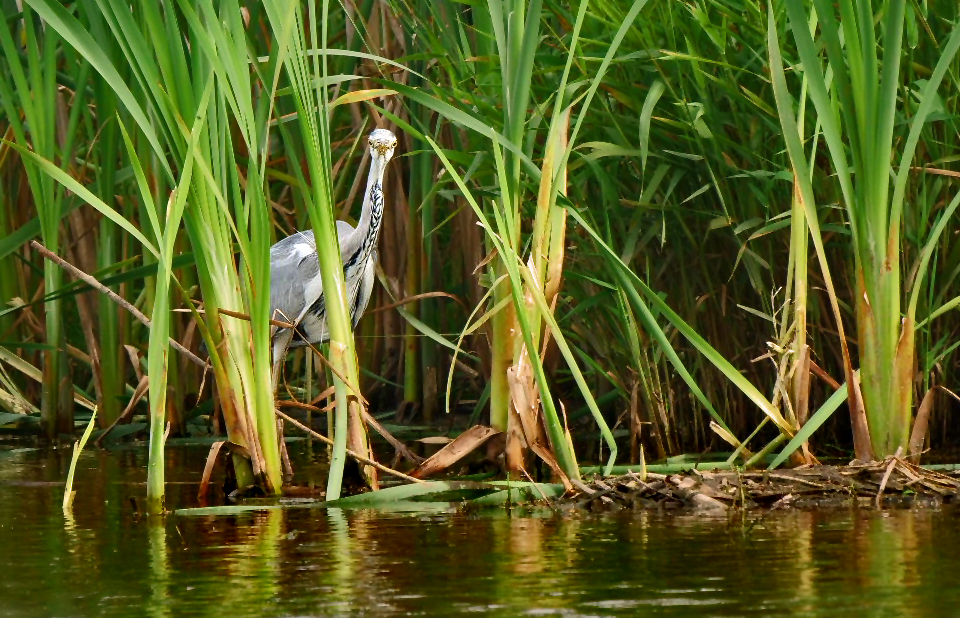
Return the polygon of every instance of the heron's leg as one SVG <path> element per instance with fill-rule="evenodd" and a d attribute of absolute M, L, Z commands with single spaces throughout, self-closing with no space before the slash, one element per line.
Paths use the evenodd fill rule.
<path fill-rule="evenodd" d="M 276 398 L 279 381 L 282 366 L 293 335 L 293 331 L 289 329 L 278 331 L 273 340 L 273 359 L 272 382 L 272 393 Z"/>

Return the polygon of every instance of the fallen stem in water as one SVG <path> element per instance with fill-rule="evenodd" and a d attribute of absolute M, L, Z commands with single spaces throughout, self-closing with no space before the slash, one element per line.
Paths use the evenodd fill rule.
<path fill-rule="evenodd" d="M 349 449 L 345 449 L 346 454 L 361 463 L 372 466 L 383 472 L 407 481 L 413 483 L 422 483 L 426 482 L 385 466 L 371 459 L 365 457 Z M 289 422 L 298 428 L 332 447 L 334 441 L 313 430 L 286 414 L 278 410 L 274 410 L 277 416 Z"/>

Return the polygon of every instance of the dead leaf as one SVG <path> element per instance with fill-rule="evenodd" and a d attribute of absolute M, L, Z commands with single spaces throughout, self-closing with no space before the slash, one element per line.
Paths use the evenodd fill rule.
<path fill-rule="evenodd" d="M 919 463 L 922 450 L 927 432 L 929 418 L 934 398 L 934 387 L 927 391 L 922 400 L 915 418 L 913 428 L 909 442 L 909 458 L 912 463 Z"/>
<path fill-rule="evenodd" d="M 425 478 L 448 468 L 483 444 L 492 437 L 501 433 L 493 428 L 477 425 L 465 431 L 417 467 L 411 474 L 414 478 Z"/>

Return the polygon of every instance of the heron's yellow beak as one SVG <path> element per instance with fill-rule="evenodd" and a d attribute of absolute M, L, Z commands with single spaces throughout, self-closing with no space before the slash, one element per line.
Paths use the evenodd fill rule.
<path fill-rule="evenodd" d="M 395 142 L 392 144 L 384 142 L 377 143 L 370 143 L 373 148 L 379 155 L 384 156 L 391 150 L 395 148 L 396 144 Z"/>

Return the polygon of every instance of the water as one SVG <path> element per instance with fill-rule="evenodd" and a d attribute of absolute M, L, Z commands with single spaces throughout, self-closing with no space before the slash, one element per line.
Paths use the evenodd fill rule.
<path fill-rule="evenodd" d="M 129 500 L 144 495 L 144 452 L 84 453 L 75 481 L 79 494 L 69 519 L 60 508 L 68 453 L 35 450 L 16 454 L 0 451 L 0 616 L 377 616 L 423 615 L 574 616 L 956 616 L 960 592 L 954 582 L 960 561 L 955 547 L 960 521 L 956 510 L 803 512 L 752 513 L 745 519 L 636 513 L 609 515 L 580 514 L 559 516 L 550 512 L 400 513 L 306 509 L 277 510 L 222 517 L 139 518 Z M 205 448 L 170 449 L 168 462 L 171 506 L 193 506 Z M 309 458 L 302 452 L 296 459 L 310 475 Z"/>

